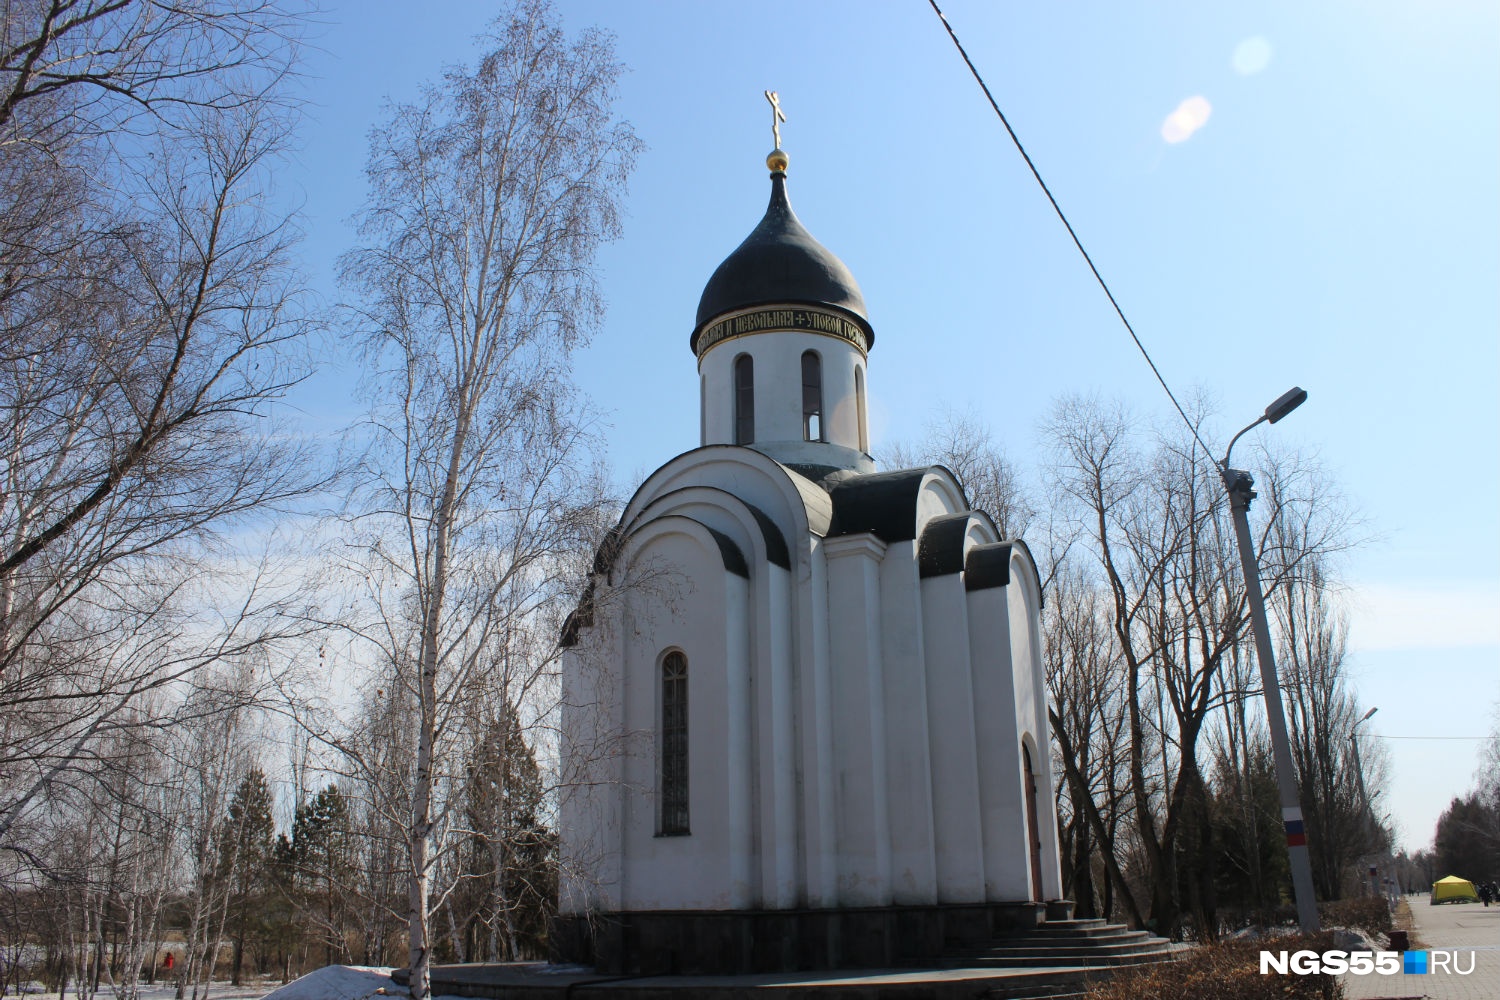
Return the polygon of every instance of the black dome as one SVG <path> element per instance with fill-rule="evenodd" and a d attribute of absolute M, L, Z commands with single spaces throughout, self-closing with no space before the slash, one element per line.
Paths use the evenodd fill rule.
<path fill-rule="evenodd" d="M 873 337 L 860 287 L 847 267 L 808 232 L 793 212 L 787 198 L 785 172 L 777 170 L 771 173 L 772 195 L 765 216 L 743 243 L 720 264 L 702 292 L 690 345 L 695 353 L 700 332 L 716 317 L 735 310 L 771 303 L 792 303 L 832 307 L 849 314 L 865 332 L 868 344 L 873 345 Z"/>

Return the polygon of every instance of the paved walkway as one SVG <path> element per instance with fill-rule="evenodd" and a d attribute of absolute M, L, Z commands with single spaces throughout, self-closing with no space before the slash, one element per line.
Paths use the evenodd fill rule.
<path fill-rule="evenodd" d="M 1421 946 L 1428 951 L 1429 973 L 1425 975 L 1347 975 L 1342 977 L 1348 1000 L 1373 1000 L 1377 998 L 1432 998 L 1436 1000 L 1494 1000 L 1500 996 L 1500 906 L 1485 907 L 1478 903 L 1430 905 L 1426 895 L 1407 897 Z M 1434 951 L 1442 952 L 1457 951 L 1457 965 L 1465 969 L 1474 961 L 1474 972 L 1463 975 L 1431 969 Z"/>

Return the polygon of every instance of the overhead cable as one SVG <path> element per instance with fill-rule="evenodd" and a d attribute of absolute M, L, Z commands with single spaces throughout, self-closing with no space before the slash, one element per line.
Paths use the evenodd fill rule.
<path fill-rule="evenodd" d="M 1195 440 L 1212 462 L 1213 453 L 1202 439 L 1196 427 L 1168 385 L 1089 254 L 992 94 L 986 83 L 935 0 L 928 0 L 1000 121 L 1080 253 L 1128 333 Z"/>

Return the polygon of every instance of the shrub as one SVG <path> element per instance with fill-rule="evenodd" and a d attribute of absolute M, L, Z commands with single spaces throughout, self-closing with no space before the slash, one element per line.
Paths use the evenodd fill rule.
<path fill-rule="evenodd" d="M 1338 1000 L 1344 993 L 1337 976 L 1327 975 L 1260 974 L 1260 953 L 1263 948 L 1322 951 L 1333 948 L 1332 936 L 1326 932 L 1310 936 L 1288 936 L 1262 940 L 1245 940 L 1195 948 L 1176 962 L 1123 970 L 1109 982 L 1095 985 L 1087 995 L 1090 1000 Z"/>
<path fill-rule="evenodd" d="M 1387 934 L 1393 928 L 1389 907 L 1383 897 L 1366 896 L 1358 898 L 1326 902 L 1319 905 L 1319 915 L 1322 926 L 1327 927 L 1341 926 L 1361 929 L 1372 938 Z"/>

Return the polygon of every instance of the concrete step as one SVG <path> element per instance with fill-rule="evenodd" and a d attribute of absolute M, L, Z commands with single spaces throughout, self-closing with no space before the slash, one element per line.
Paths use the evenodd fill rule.
<path fill-rule="evenodd" d="M 995 943 L 988 947 L 969 950 L 968 955 L 1023 955 L 1060 958 L 1093 954 L 1108 955 L 1134 954 L 1156 952 L 1166 949 L 1170 942 L 1148 936 L 1136 939 L 1099 944 L 1024 942 Z M 947 954 L 955 957 L 966 952 L 954 951 Z"/>
<path fill-rule="evenodd" d="M 1008 934 L 993 938 L 985 945 L 1029 944 L 1089 947 L 1143 940 L 1153 937 L 1148 932 L 1129 930 L 1121 926 L 1105 932 L 1087 934 L 1081 933 L 1071 933 L 1055 934 L 1036 932 L 1028 934 Z"/>
<path fill-rule="evenodd" d="M 1159 950 L 1125 953 L 1104 954 L 1048 955 L 1029 953 L 1009 953 L 999 952 L 989 955 L 967 956 L 951 961 L 950 967 L 965 968 L 982 968 L 1000 966 L 1011 968 L 1060 968 L 1072 966 L 1086 967 L 1097 964 L 1111 965 L 1154 962 L 1160 960 L 1174 960 L 1174 955 L 1170 951 Z"/>
<path fill-rule="evenodd" d="M 953 969 L 1046 969 L 1050 967 L 1082 967 L 1086 969 L 1099 969 L 1103 967 L 1145 966 L 1179 960 L 1172 948 L 1158 951 L 1138 952 L 1110 955 L 1057 955 L 1044 952 L 1009 952 L 999 955 L 973 955 L 954 961 Z"/>
<path fill-rule="evenodd" d="M 1106 922 L 1102 920 L 1085 920 L 1083 921 L 1050 921 L 1039 924 L 1034 929 L 1021 932 L 1015 936 L 1079 937 L 1098 937 L 1130 932 L 1130 928 L 1123 924 Z"/>
<path fill-rule="evenodd" d="M 1030 931 L 1007 933 L 977 947 L 947 950 L 942 958 L 948 967 L 1008 968 L 1116 967 L 1176 960 L 1176 954 L 1171 941 L 1122 925 L 1091 918 L 1086 919 L 1047 921 Z"/>

